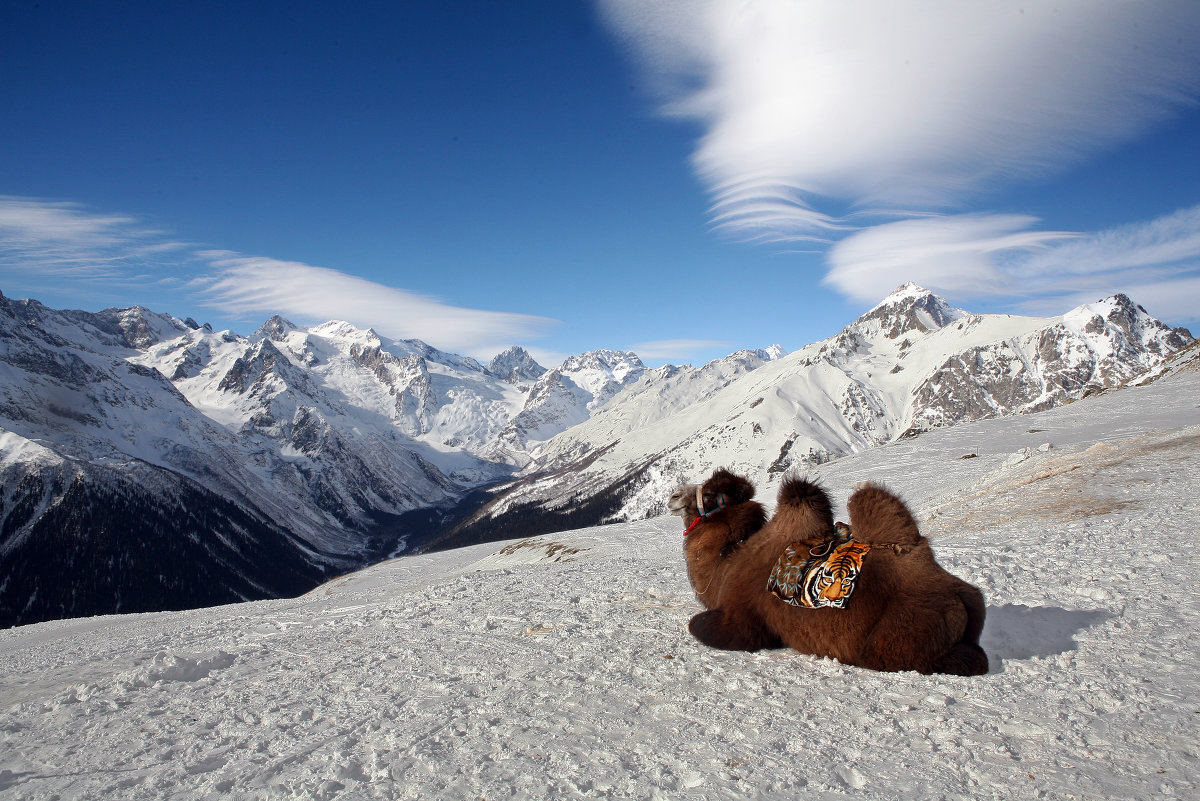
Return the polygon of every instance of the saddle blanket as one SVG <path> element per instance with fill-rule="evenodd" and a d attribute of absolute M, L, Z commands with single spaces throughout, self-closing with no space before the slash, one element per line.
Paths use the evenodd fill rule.
<path fill-rule="evenodd" d="M 795 545 L 786 548 L 775 564 L 769 576 L 767 587 L 772 594 L 789 604 L 807 608 L 845 608 L 856 586 L 864 558 L 872 546 L 849 539 L 830 544 L 829 549 L 821 553 L 812 553 L 817 550 Z"/>

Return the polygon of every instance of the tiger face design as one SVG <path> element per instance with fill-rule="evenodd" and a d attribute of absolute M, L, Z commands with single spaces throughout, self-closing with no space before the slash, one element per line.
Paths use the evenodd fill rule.
<path fill-rule="evenodd" d="M 767 589 L 778 598 L 791 605 L 809 608 L 845 608 L 856 586 L 865 556 L 872 546 L 852 540 L 847 540 L 818 553 L 795 546 L 787 547 L 777 561 L 768 578 Z"/>

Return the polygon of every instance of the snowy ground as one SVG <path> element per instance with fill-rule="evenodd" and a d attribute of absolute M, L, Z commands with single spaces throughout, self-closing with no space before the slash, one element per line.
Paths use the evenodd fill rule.
<path fill-rule="evenodd" d="M 1200 528 L 1200 375 L 1190 374 L 1035 415 L 960 426 L 821 466 L 816 473 L 840 501 L 859 479 L 883 480 L 909 500 L 944 565 L 983 588 L 990 605 L 984 639 L 993 673 L 975 678 L 873 673 L 785 651 L 745 654 L 707 650 L 687 635 L 685 622 L 697 609 L 683 570 L 679 520 L 666 518 L 394 561 L 333 582 L 302 598 L 193 611 L 54 622 L 0 632 L 0 798 L 697 798 L 1196 798 L 1200 792 L 1200 713 L 1195 534 Z"/>

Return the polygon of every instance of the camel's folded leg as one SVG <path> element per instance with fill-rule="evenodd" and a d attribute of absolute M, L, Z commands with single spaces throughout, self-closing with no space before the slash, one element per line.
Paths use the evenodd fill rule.
<path fill-rule="evenodd" d="M 882 671 L 899 671 L 912 670 L 925 674 L 937 672 L 936 662 L 959 641 L 968 622 L 966 612 L 956 599 L 949 603 L 941 602 L 937 599 L 909 597 L 908 602 L 894 604 L 881 618 L 868 636 L 854 664 L 859 666 Z"/>
<path fill-rule="evenodd" d="M 932 672 L 964 676 L 982 675 L 987 673 L 989 668 L 988 657 L 979 645 L 967 642 L 959 642 L 952 646 L 948 652 L 937 659 L 933 665 Z"/>
<path fill-rule="evenodd" d="M 752 651 L 783 647 L 782 641 L 759 620 L 754 620 L 743 614 L 732 615 L 719 608 L 694 615 L 689 622 L 689 631 L 702 643 L 710 647 L 726 650 Z"/>

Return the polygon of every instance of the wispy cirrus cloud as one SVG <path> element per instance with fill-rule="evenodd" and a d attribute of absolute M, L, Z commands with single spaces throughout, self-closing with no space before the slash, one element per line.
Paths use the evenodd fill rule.
<path fill-rule="evenodd" d="M 77 203 L 7 196 L 0 196 L 0 269 L 110 281 L 140 276 L 140 268 L 175 256 L 186 257 L 187 244 L 174 241 L 165 233 L 127 215 L 96 213 Z"/>
<path fill-rule="evenodd" d="M 1044 280 L 1049 277 L 1072 278 L 1081 274 L 1104 274 L 1117 276 L 1125 280 L 1135 279 L 1144 270 L 1174 270 L 1200 267 L 1200 205 L 1194 205 L 1156 219 L 1119 226 L 1066 242 L 1024 260 L 1012 269 L 1017 280 Z"/>
<path fill-rule="evenodd" d="M 1200 4 L 1100 2 L 1081 0 L 1047 3 L 839 0 L 696 0 L 599 0 L 603 14 L 630 49 L 660 101 L 662 114 L 700 123 L 702 131 L 691 160 L 710 195 L 713 226 L 740 239 L 771 242 L 806 241 L 827 249 L 825 284 L 856 300 L 873 301 L 901 281 L 916 281 L 959 298 L 1007 297 L 1022 307 L 1062 311 L 1058 304 L 1124 290 L 1163 300 L 1155 312 L 1181 320 L 1197 319 L 1195 241 L 1200 232 L 1195 208 L 1156 220 L 1089 234 L 1039 229 L 1039 220 L 1022 214 L 954 213 L 988 189 L 1063 171 L 1164 121 L 1200 96 Z"/>
<path fill-rule="evenodd" d="M 112 287 L 170 285 L 174 297 L 244 320 L 281 314 L 306 324 L 341 319 L 393 338 L 419 338 L 439 348 L 487 359 L 510 344 L 539 338 L 558 321 L 541 316 L 464 308 L 434 298 L 318 266 L 203 248 L 180 241 L 130 215 L 98 213 L 76 203 L 0 196 L 0 277 L 28 289 L 63 290 L 55 294 L 66 297 L 95 298 L 89 287 L 101 288 L 118 302 L 134 303 L 127 292 L 111 292 Z M 190 313 L 180 309 L 165 309 L 176 314 Z"/>
<path fill-rule="evenodd" d="M 902 281 L 911 281 L 957 296 L 1016 295 L 1022 292 L 1010 267 L 1025 254 L 1046 249 L 1079 235 L 1065 232 L 1031 230 L 1037 219 L 1024 215 L 970 215 L 951 216 L 935 215 L 883 224 L 852 234 L 833 245 L 826 256 L 830 268 L 822 282 L 857 300 L 872 301 Z"/>
<path fill-rule="evenodd" d="M 1200 84 L 1200 6 L 1192 3 L 1125 3 L 1078 0 L 1050 3 L 928 1 L 879 3 L 872 0 L 763 0 L 751 3 L 734 0 L 600 0 L 603 13 L 628 44 L 663 101 L 663 113 L 700 122 L 704 130 L 693 155 L 695 170 L 710 190 L 714 224 L 735 235 L 755 239 L 835 239 L 848 227 L 837 208 L 948 208 L 993 183 L 1062 170 L 1119 141 L 1136 136 L 1194 99 Z"/>

